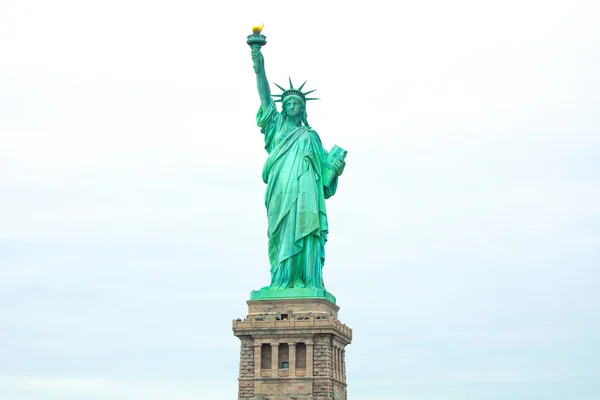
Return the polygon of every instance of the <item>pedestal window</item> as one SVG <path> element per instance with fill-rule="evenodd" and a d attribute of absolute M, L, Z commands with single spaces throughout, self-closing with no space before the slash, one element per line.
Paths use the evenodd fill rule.
<path fill-rule="evenodd" d="M 296 348 L 296 369 L 306 369 L 306 347 L 305 343 L 297 343 Z"/>
<path fill-rule="evenodd" d="M 271 368 L 271 362 L 272 356 L 271 345 L 267 343 L 267 344 L 263 343 L 261 347 L 261 369 L 266 370 L 272 369 Z"/>
<path fill-rule="evenodd" d="M 287 343 L 280 343 L 279 348 L 279 364 L 278 362 L 279 369 L 289 369 L 289 347 Z M 285 363 L 286 367 L 283 367 Z"/>

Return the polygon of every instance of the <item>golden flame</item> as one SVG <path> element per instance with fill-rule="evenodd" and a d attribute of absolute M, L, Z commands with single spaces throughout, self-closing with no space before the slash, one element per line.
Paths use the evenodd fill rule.
<path fill-rule="evenodd" d="M 264 26 L 264 22 L 262 25 L 257 25 L 252 27 L 252 32 L 255 34 L 259 34 L 261 33 Z"/>

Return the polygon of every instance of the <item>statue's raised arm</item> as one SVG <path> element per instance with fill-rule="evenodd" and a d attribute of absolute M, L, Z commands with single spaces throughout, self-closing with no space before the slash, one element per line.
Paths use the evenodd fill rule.
<path fill-rule="evenodd" d="M 261 34 L 262 28 L 264 27 L 264 23 L 262 26 L 253 26 L 252 28 L 253 34 L 248 36 L 247 44 L 251 47 L 251 53 L 257 80 L 257 87 L 261 101 L 261 103 L 263 110 L 267 110 L 270 105 L 272 104 L 273 100 L 271 96 L 270 90 L 264 67 L 264 58 L 261 52 L 261 47 L 266 44 L 266 37 Z"/>
<path fill-rule="evenodd" d="M 251 53 L 254 66 L 254 70 L 256 74 L 257 83 L 257 87 L 263 109 L 266 110 L 273 100 L 271 96 L 269 85 L 266 75 L 264 65 L 264 58 L 261 52 L 260 47 L 256 46 L 256 47 L 253 46 Z"/>

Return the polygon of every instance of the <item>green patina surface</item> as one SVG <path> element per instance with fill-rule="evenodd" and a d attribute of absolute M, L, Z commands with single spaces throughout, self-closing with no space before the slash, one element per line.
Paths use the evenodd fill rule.
<path fill-rule="evenodd" d="M 334 304 L 336 304 L 336 298 L 325 289 L 307 288 L 289 288 L 287 289 L 266 289 L 256 290 L 251 292 L 250 300 L 271 300 L 278 299 L 301 298 L 323 298 L 328 300 Z"/>
<path fill-rule="evenodd" d="M 278 85 L 282 92 L 273 99 L 265 71 L 261 47 L 266 44 L 266 38 L 257 31 L 248 37 L 256 76 L 258 93 L 261 101 L 256 121 L 264 138 L 264 146 L 268 156 L 263 169 L 262 178 L 266 185 L 265 202 L 268 221 L 268 246 L 271 280 L 270 285 L 252 293 L 250 299 L 303 298 L 325 298 L 335 303 L 335 298 L 325 290 L 323 279 L 323 268 L 325 260 L 324 248 L 329 230 L 325 204 L 325 200 L 336 193 L 339 175 L 344 171 L 346 151 L 336 146 L 331 152 L 325 150 L 317 132 L 309 126 L 307 118 L 306 101 L 316 99 L 305 96 L 313 91 L 303 92 L 304 83 L 295 89 L 290 78 L 288 90 Z M 282 102 L 282 111 L 277 110 L 275 102 Z"/>

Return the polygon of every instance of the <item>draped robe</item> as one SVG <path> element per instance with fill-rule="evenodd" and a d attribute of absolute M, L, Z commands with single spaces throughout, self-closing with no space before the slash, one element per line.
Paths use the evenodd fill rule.
<path fill-rule="evenodd" d="M 268 155 L 262 174 L 263 180 L 267 185 L 265 196 L 265 202 L 268 218 L 269 257 L 271 266 L 271 280 L 270 289 L 299 288 L 307 287 L 324 289 L 322 273 L 325 257 L 324 246 L 327 239 L 328 227 L 325 203 L 325 199 L 334 195 L 337 187 L 337 176 L 328 187 L 324 187 L 321 178 L 323 165 L 328 154 L 324 149 L 317 132 L 304 126 L 291 127 L 272 102 L 266 110 L 260 107 L 257 116 L 257 123 L 264 135 L 265 145 Z"/>

